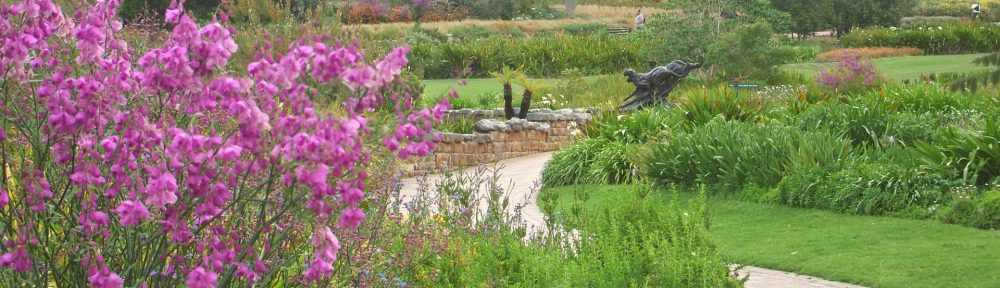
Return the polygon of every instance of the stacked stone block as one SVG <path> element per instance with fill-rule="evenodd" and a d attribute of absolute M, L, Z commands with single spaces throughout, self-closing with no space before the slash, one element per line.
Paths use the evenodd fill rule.
<path fill-rule="evenodd" d="M 577 134 L 592 118 L 591 111 L 583 109 L 564 109 L 558 110 L 539 109 L 529 111 L 526 119 L 513 119 L 505 121 L 489 119 L 498 115 L 503 115 L 502 111 L 488 110 L 452 110 L 447 117 L 474 117 L 479 120 L 475 123 L 475 132 L 471 134 L 445 133 L 435 133 L 436 146 L 432 155 L 407 164 L 407 175 L 414 175 L 426 171 L 465 167 L 538 153 L 557 150 L 573 143 Z"/>

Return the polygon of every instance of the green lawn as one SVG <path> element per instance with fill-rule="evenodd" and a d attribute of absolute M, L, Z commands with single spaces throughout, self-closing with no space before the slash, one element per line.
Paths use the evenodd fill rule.
<path fill-rule="evenodd" d="M 932 73 L 960 73 L 971 72 L 986 69 L 982 67 L 971 64 L 974 59 L 986 54 L 965 54 L 963 55 L 938 55 L 897 57 L 876 59 L 872 60 L 878 71 L 890 79 L 899 81 L 909 79 L 918 79 L 922 75 L 926 75 Z M 835 65 L 831 63 L 799 63 L 797 64 L 789 64 L 782 67 L 788 71 L 798 72 L 810 77 L 816 75 L 818 69 L 829 69 Z"/>
<path fill-rule="evenodd" d="M 944 224 L 931 220 L 914 220 L 885 217 L 856 216 L 776 205 L 751 203 L 710 196 L 708 201 L 712 233 L 723 254 L 732 262 L 794 272 L 817 277 L 875 287 L 1000 287 L 1000 240 L 1000 231 L 989 231 Z M 555 193 L 559 196 L 557 210 L 567 214 L 575 200 L 575 193 L 585 193 L 589 196 L 584 207 L 592 209 L 627 186 L 571 186 L 545 189 L 542 193 Z M 691 199 L 690 193 L 685 193 L 681 199 Z M 664 204 L 671 199 L 664 196 Z"/>

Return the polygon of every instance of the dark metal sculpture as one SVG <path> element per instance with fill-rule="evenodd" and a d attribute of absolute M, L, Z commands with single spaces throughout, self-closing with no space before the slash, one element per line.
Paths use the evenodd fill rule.
<path fill-rule="evenodd" d="M 635 90 L 625 99 L 626 103 L 620 106 L 618 110 L 631 110 L 661 103 L 666 103 L 670 92 L 675 88 L 682 78 L 686 77 L 691 71 L 700 67 L 701 63 L 688 63 L 679 60 L 675 60 L 665 66 L 661 66 L 654 68 L 647 73 L 636 73 L 633 69 L 628 69 L 624 71 L 627 81 L 636 86 Z"/>

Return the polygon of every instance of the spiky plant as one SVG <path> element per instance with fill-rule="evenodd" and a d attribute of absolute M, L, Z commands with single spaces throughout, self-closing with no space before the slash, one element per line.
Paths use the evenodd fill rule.
<path fill-rule="evenodd" d="M 518 118 L 525 119 L 529 110 L 533 91 L 541 85 L 539 81 L 527 78 L 527 76 L 522 73 L 517 78 L 518 84 L 522 86 L 524 90 L 518 115 Z"/>
<path fill-rule="evenodd" d="M 503 66 L 500 72 L 490 72 L 491 77 L 498 79 L 503 83 L 503 87 L 504 109 L 505 119 L 511 119 L 514 115 L 512 100 L 513 95 L 511 83 L 513 80 L 521 77 L 525 74 L 518 69 L 512 69 L 507 66 Z"/>
<path fill-rule="evenodd" d="M 995 52 L 975 59 L 972 63 L 979 66 L 990 67 L 994 68 L 992 72 L 979 74 L 968 74 L 955 80 L 951 85 L 951 90 L 962 90 L 976 92 L 981 86 L 990 85 L 997 85 L 1000 81 L 1000 52 Z"/>

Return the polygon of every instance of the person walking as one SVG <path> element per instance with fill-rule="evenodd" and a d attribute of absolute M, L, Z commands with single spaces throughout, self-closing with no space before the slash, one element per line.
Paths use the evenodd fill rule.
<path fill-rule="evenodd" d="M 640 30 L 643 28 L 645 21 L 645 19 L 641 11 L 641 9 L 638 9 L 636 14 L 635 21 L 636 26 L 636 30 Z"/>
<path fill-rule="evenodd" d="M 980 4 L 974 1 L 971 7 L 972 9 L 972 17 L 975 21 L 976 20 L 979 18 L 981 12 L 980 8 Z"/>

